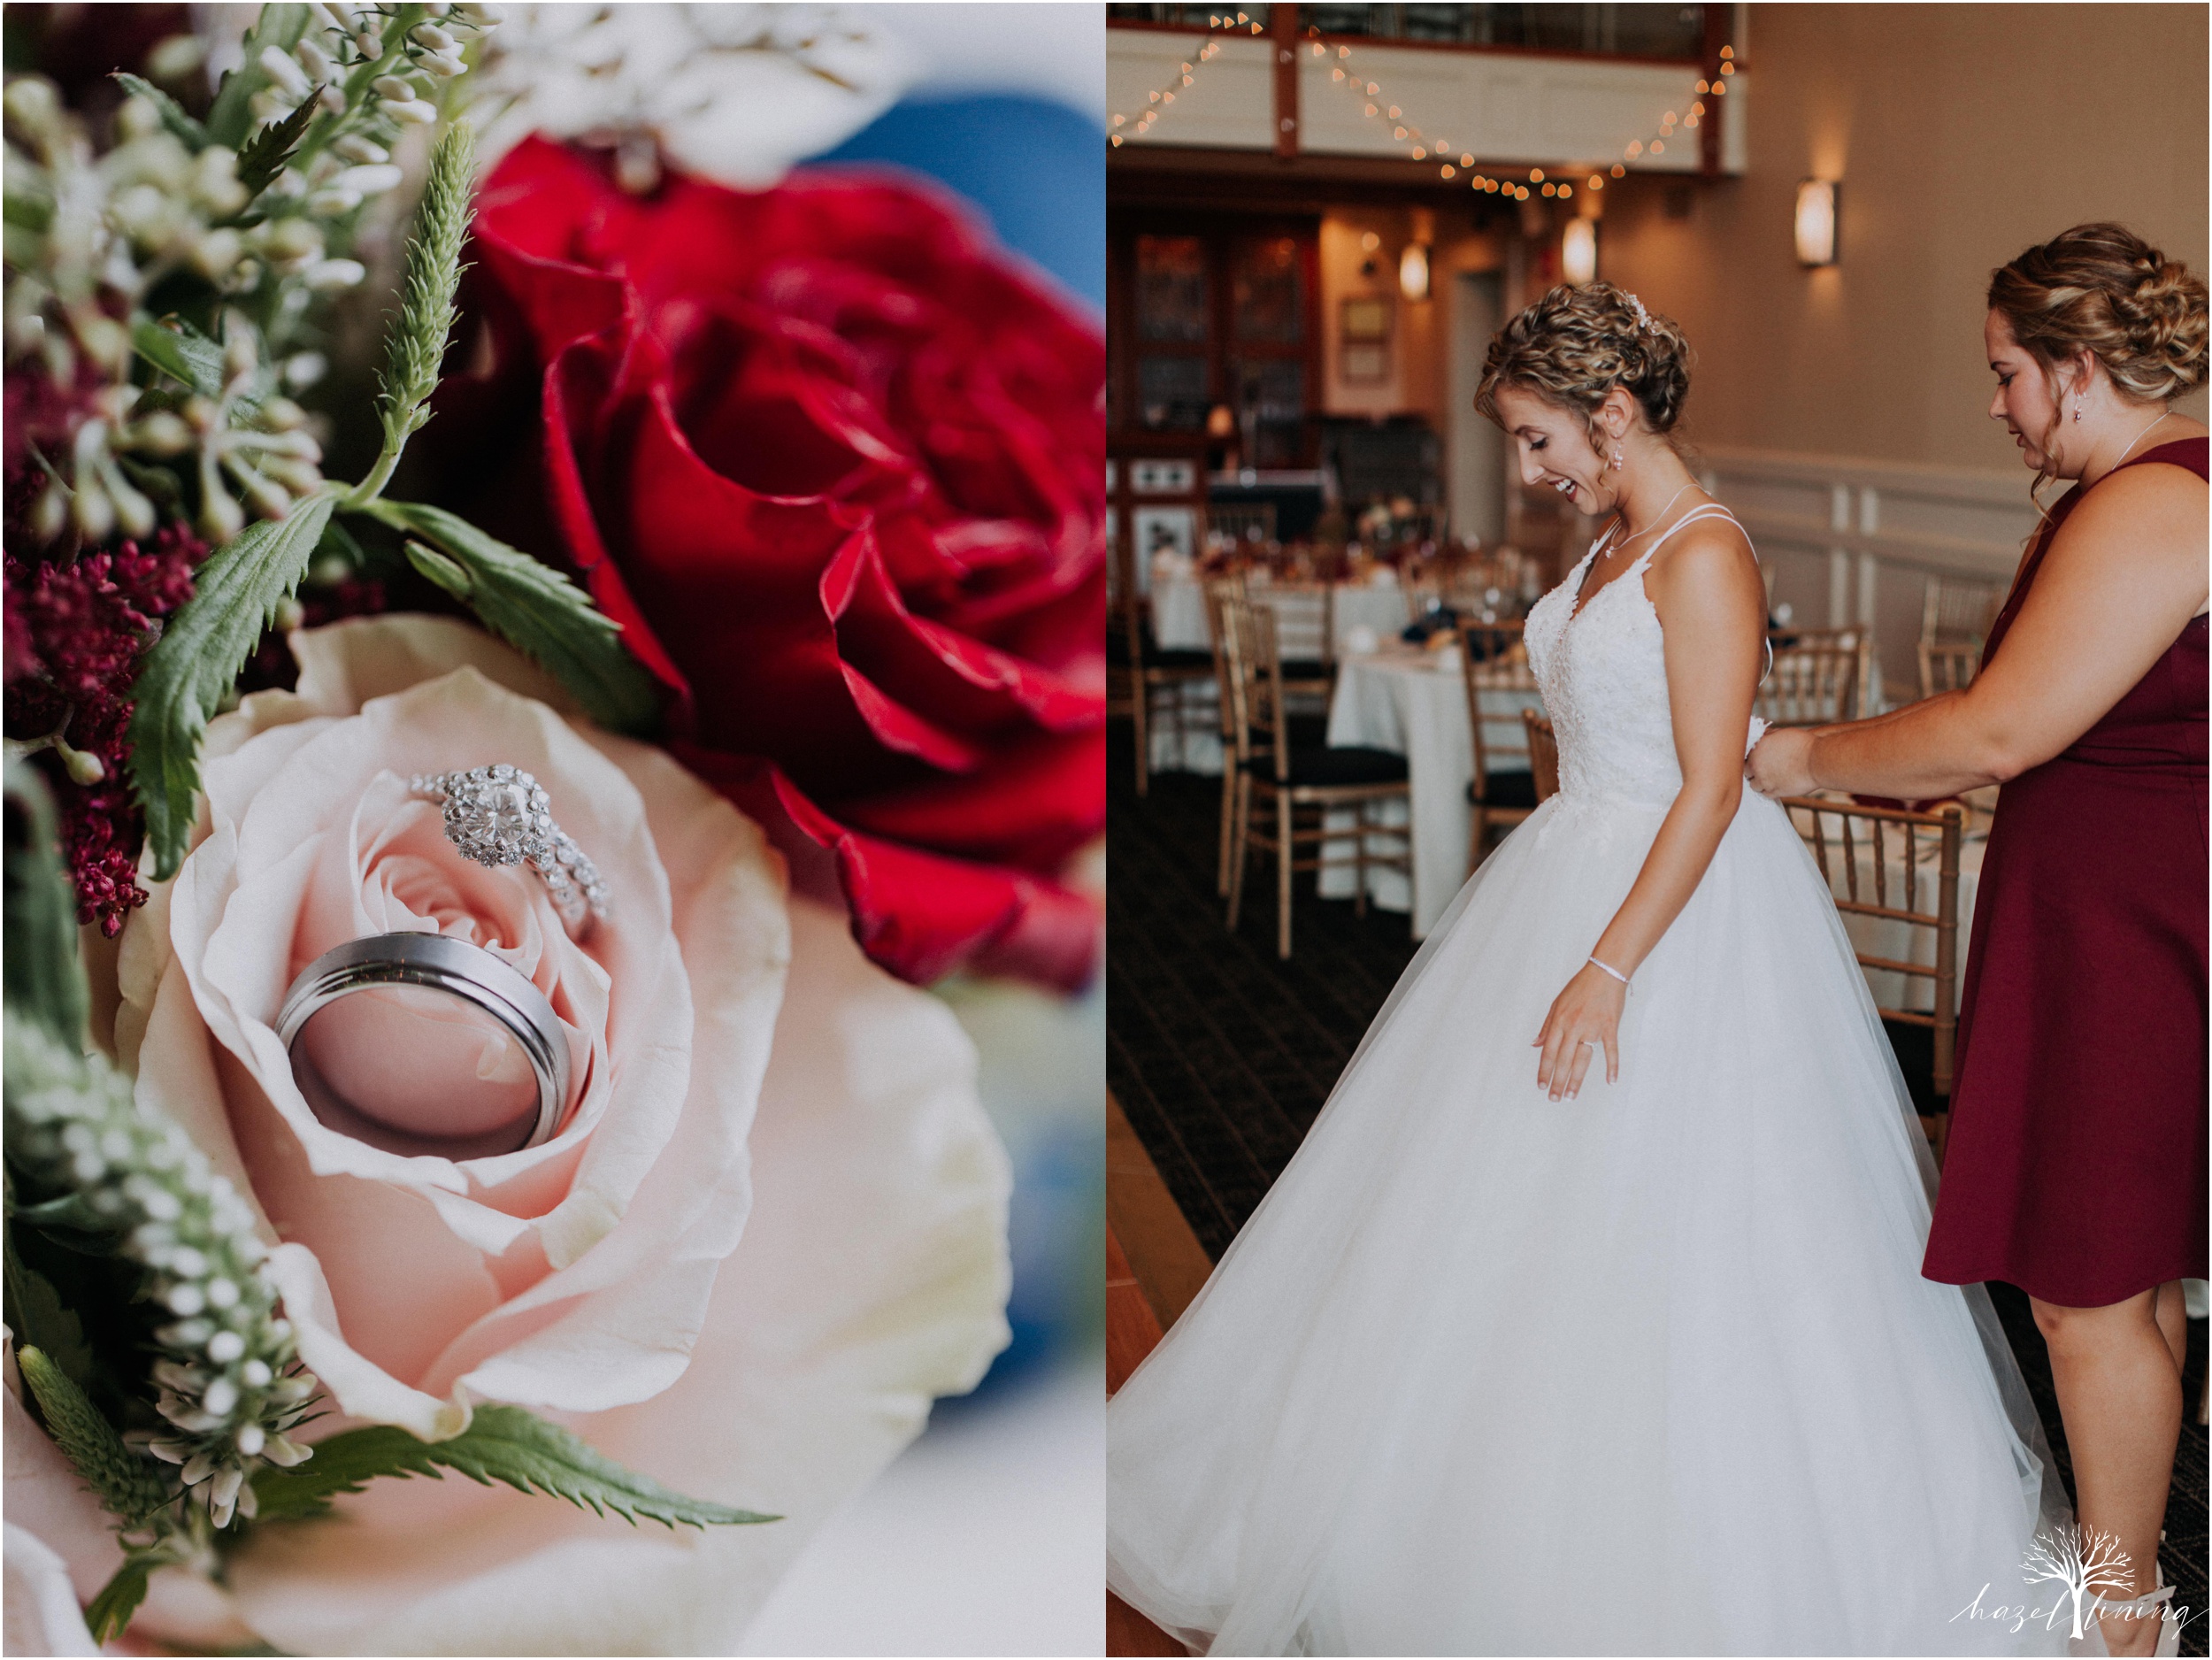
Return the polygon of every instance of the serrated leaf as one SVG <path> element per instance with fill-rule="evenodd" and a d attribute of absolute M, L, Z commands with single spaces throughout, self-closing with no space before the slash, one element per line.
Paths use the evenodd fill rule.
<path fill-rule="evenodd" d="M 170 1482 L 159 1477 L 150 1461 L 131 1451 L 111 1425 L 58 1363 L 35 1346 L 24 1345 L 18 1349 L 18 1364 L 37 1403 L 49 1433 L 106 1510 L 128 1524 L 141 1520 L 176 1496 Z"/>
<path fill-rule="evenodd" d="M 197 570 L 195 595 L 170 620 L 133 687 L 131 783 L 145 818 L 148 842 L 154 852 L 157 880 L 176 874 L 194 819 L 199 745 L 207 723 L 272 619 L 277 605 L 294 593 L 328 522 L 335 497 L 324 492 L 298 502 L 284 519 L 258 521 L 211 556 Z"/>
<path fill-rule="evenodd" d="M 132 338 L 137 354 L 157 369 L 207 397 L 219 397 L 224 381 L 224 354 L 220 345 L 187 322 L 173 316 L 160 320 L 142 319 L 134 326 Z"/>
<path fill-rule="evenodd" d="M 171 96 L 138 75 L 117 71 L 112 76 L 127 95 L 145 99 L 156 109 L 165 129 L 196 152 L 207 147 L 211 141 L 204 127 L 189 114 Z"/>
<path fill-rule="evenodd" d="M 236 174 L 250 202 L 260 195 L 285 167 L 306 130 L 319 111 L 319 106 L 312 96 L 281 120 L 260 130 L 240 150 Z"/>
<path fill-rule="evenodd" d="M 0 981 L 9 1005 L 73 1049 L 82 1047 L 88 1003 L 86 983 L 78 954 L 75 891 L 60 862 L 55 810 L 44 780 L 21 761 L 7 762 L 4 786 L 7 806 L 4 892 L 0 892 Z"/>
<path fill-rule="evenodd" d="M 81 1388 L 90 1381 L 96 1362 L 77 1315 L 64 1306 L 50 1280 L 19 1260 L 11 1243 L 4 1252 L 5 1318 L 18 1347 L 34 1347 L 48 1355 L 71 1381 Z"/>
<path fill-rule="evenodd" d="M 205 129 L 213 141 L 234 148 L 242 147 L 251 127 L 250 103 L 253 94 L 270 83 L 268 76 L 257 61 L 260 50 L 271 44 L 288 53 L 300 40 L 309 23 L 308 8 L 303 4 L 270 4 L 263 6 L 255 27 L 244 39 L 241 65 L 225 74 L 205 121 Z"/>
<path fill-rule="evenodd" d="M 119 1637 L 148 1593 L 151 1572 L 170 1559 L 165 1555 L 131 1553 L 84 1611 L 87 1626 L 96 1642 L 104 1644 Z"/>
<path fill-rule="evenodd" d="M 377 1426 L 345 1432 L 316 1444 L 312 1458 L 288 1470 L 265 1466 L 253 1476 L 259 1521 L 301 1518 L 324 1513 L 334 1495 L 361 1491 L 370 1480 L 382 1477 L 442 1477 L 443 1470 L 455 1470 L 486 1486 L 498 1481 L 524 1493 L 536 1492 L 564 1499 L 603 1515 L 611 1511 L 635 1525 L 640 1516 L 672 1527 L 757 1524 L 781 1519 L 687 1497 L 607 1458 L 572 1433 L 514 1405 L 486 1405 L 476 1408 L 470 1427 L 457 1438 L 428 1443 L 396 1426 Z"/>
<path fill-rule="evenodd" d="M 432 505 L 382 500 L 365 504 L 360 510 L 403 532 L 414 533 L 461 568 L 468 577 L 467 602 L 486 627 L 538 663 L 572 693 L 595 721 L 611 731 L 648 731 L 658 714 L 660 697 L 657 682 L 619 642 L 620 626 L 595 607 L 588 595 L 552 567 L 488 534 L 452 512 Z"/>

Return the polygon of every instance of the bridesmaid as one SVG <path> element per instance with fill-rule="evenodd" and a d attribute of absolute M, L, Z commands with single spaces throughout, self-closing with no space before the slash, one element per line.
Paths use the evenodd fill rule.
<path fill-rule="evenodd" d="M 2078 226 L 1993 273 L 1984 339 L 1999 385 L 1988 413 L 2008 426 L 2038 480 L 2076 480 L 2033 536 L 1970 686 L 1859 724 L 1769 734 L 1747 766 L 1754 785 L 1770 795 L 1832 788 L 1908 799 L 1932 799 L 1995 781 L 2004 785 L 1985 852 L 1963 987 L 1950 1138 L 1923 1274 L 1943 1283 L 2004 1280 L 2026 1290 L 2048 1346 L 2085 1526 L 2116 1535 L 2134 1573 L 2134 1607 L 2105 1606 L 2101 1623 L 2112 1654 L 2150 1654 L 2162 1634 L 2155 1560 L 2181 1418 L 2185 1324 L 2179 1279 L 2207 1275 L 2207 427 L 2167 406 L 2206 379 L 2206 285 L 2121 226 Z"/>

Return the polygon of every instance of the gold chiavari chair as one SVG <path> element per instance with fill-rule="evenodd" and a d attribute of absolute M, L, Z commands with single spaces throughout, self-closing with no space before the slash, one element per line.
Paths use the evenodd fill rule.
<path fill-rule="evenodd" d="M 1522 720 L 1532 764 L 1531 770 L 1538 804 L 1559 792 L 1559 754 L 1553 722 L 1535 709 L 1523 709 Z"/>
<path fill-rule="evenodd" d="M 1108 713 L 1128 713 L 1134 726 L 1137 790 L 1141 797 L 1148 792 L 1150 731 L 1156 720 L 1176 732 L 1179 745 L 1188 734 L 1187 691 L 1214 674 L 1211 651 L 1161 649 L 1153 642 L 1135 583 L 1133 556 L 1126 535 L 1117 538 L 1114 550 L 1115 602 L 1109 634 Z"/>
<path fill-rule="evenodd" d="M 1755 696 L 1755 711 L 1775 726 L 1808 726 L 1855 719 L 1860 712 L 1860 692 L 1868 658 L 1868 640 L 1863 630 L 1849 629 L 1828 631 L 1773 631 L 1770 665 Z"/>
<path fill-rule="evenodd" d="M 1224 614 L 1226 606 L 1248 603 L 1242 573 L 1234 571 L 1207 578 L 1204 586 L 1207 616 L 1216 667 L 1222 761 L 1222 788 L 1218 841 L 1217 893 L 1225 897 L 1229 891 L 1231 857 L 1238 775 L 1235 719 L 1236 704 L 1230 678 L 1240 661 L 1232 657 L 1225 642 L 1231 622 Z"/>
<path fill-rule="evenodd" d="M 1274 614 L 1286 690 L 1294 696 L 1314 695 L 1325 700 L 1334 691 L 1334 587 L 1327 582 L 1276 583 L 1265 590 L 1263 603 Z"/>
<path fill-rule="evenodd" d="M 1233 933 L 1239 919 L 1247 852 L 1255 849 L 1272 855 L 1276 862 L 1279 956 L 1287 960 L 1292 949 L 1292 880 L 1294 872 L 1349 865 L 1356 870 L 1356 908 L 1364 915 L 1367 870 L 1375 865 L 1411 873 L 1412 826 L 1389 827 L 1370 822 L 1369 811 L 1376 803 L 1394 799 L 1410 803 L 1406 757 L 1366 748 L 1293 745 L 1273 612 L 1260 605 L 1231 601 L 1222 603 L 1220 627 L 1233 714 L 1236 787 L 1228 888 L 1227 925 Z M 1325 825 L 1327 812 L 1348 808 L 1356 820 L 1349 829 L 1329 830 Z M 1322 843 L 1348 839 L 1355 849 L 1349 857 L 1328 857 Z M 1379 836 L 1394 844 L 1394 851 L 1371 852 L 1371 839 Z M 1313 847 L 1313 857 L 1298 858 L 1300 846 Z"/>
<path fill-rule="evenodd" d="M 2003 597 L 2003 591 L 1992 583 L 1932 576 L 1926 580 L 1918 654 L 1922 696 L 1932 696 L 1941 691 L 1964 689 L 1978 671 L 1981 650 Z"/>
<path fill-rule="evenodd" d="M 1462 619 L 1457 627 L 1472 743 L 1474 773 L 1466 788 L 1471 809 L 1470 870 L 1486 856 L 1491 828 L 1516 825 L 1532 814 L 1539 802 L 1531 771 L 1496 768 L 1495 762 L 1502 757 L 1528 756 L 1524 745 L 1494 745 L 1486 739 L 1486 719 L 1480 706 L 1479 690 L 1502 683 L 1532 683 L 1524 666 L 1517 672 L 1506 666 L 1523 643 L 1523 625 L 1519 622 L 1488 624 Z"/>
<path fill-rule="evenodd" d="M 1787 797 L 1781 804 L 1810 821 L 1801 825 L 1839 911 L 1906 925 L 1916 940 L 1923 928 L 1934 934 L 1933 966 L 1854 949 L 1861 966 L 1932 981 L 1932 1011 L 1878 1007 L 1884 1018 L 1931 1029 L 1933 1036 L 1933 1087 L 1939 1111 L 1922 1122 L 1939 1164 L 1945 1151 L 1953 1078 L 1957 1015 L 1957 977 L 1962 954 L 1959 934 L 1959 865 L 1965 811 L 1954 803 L 1928 813 L 1873 807 L 1816 797 Z"/>
<path fill-rule="evenodd" d="M 1964 689 L 1971 683 L 1978 669 L 1983 647 L 1978 643 L 1931 643 L 1924 640 L 1917 648 L 1922 696 L 1928 698 L 1941 692 Z"/>

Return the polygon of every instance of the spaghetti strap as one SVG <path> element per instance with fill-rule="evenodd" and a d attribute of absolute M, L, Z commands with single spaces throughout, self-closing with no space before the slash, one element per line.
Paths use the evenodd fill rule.
<path fill-rule="evenodd" d="M 1678 532 L 1689 524 L 1715 518 L 1724 518 L 1744 534 L 1747 545 L 1752 545 L 1755 562 L 1757 557 L 1747 531 L 1724 505 L 1717 502 L 1709 502 L 1694 507 L 1659 536 L 1631 568 L 1631 573 L 1637 573 L 1647 567 L 1659 549 Z"/>

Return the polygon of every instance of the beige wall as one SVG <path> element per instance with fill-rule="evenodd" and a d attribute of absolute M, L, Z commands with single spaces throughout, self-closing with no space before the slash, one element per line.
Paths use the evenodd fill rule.
<path fill-rule="evenodd" d="M 1476 233 L 1465 215 L 1399 207 L 1345 207 L 1332 208 L 1323 216 L 1319 242 L 1320 320 L 1324 330 L 1323 410 L 1333 415 L 1422 414 L 1441 433 L 1449 416 L 1448 309 L 1444 298 L 1455 273 L 1498 269 L 1503 259 L 1502 238 Z M 1394 306 L 1391 380 L 1382 383 L 1347 383 L 1340 373 L 1339 317 L 1345 297 L 1388 295 Z M 1400 257 L 1405 247 L 1417 239 L 1432 244 L 1430 298 L 1409 301 L 1400 291 Z M 1363 237 L 1371 232 L 1380 239 L 1374 251 L 1363 249 Z M 1371 278 L 1362 269 L 1371 260 L 1376 268 Z M 1479 357 L 1486 342 L 1471 346 Z"/>
<path fill-rule="evenodd" d="M 1982 296 L 1989 268 L 2082 219 L 2116 219 L 2202 273 L 2208 265 L 2208 8 L 2199 4 L 1752 4 L 1746 43 L 1749 172 L 1740 180 L 1692 188 L 1688 218 L 1667 218 L 1656 179 L 1608 194 L 1599 270 L 1682 322 L 1701 355 L 1688 411 L 1691 442 L 1991 469 L 2017 466 L 2017 450 L 1985 411 L 1993 384 L 1981 351 Z M 1794 261 L 1791 225 L 1796 183 L 1809 175 L 1841 180 L 1839 265 L 1809 271 Z"/>

